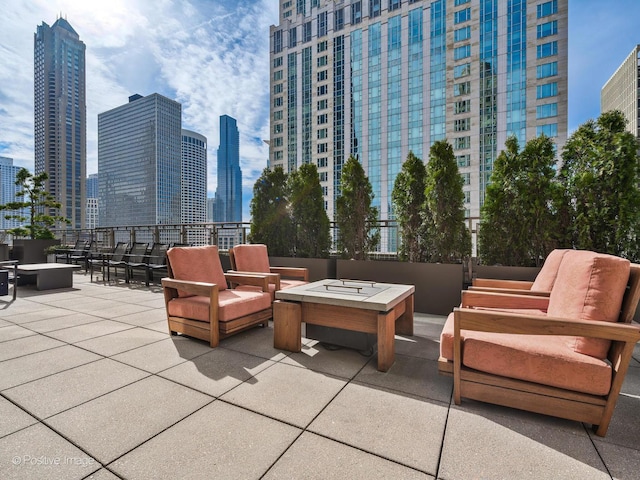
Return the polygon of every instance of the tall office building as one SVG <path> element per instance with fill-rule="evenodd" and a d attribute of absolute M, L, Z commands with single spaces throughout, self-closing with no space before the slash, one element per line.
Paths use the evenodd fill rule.
<path fill-rule="evenodd" d="M 220 144 L 217 154 L 217 188 L 215 198 L 215 208 L 214 221 L 219 222 L 242 222 L 242 173 L 239 163 L 239 135 L 236 120 L 228 115 L 221 115 L 220 120 Z"/>
<path fill-rule="evenodd" d="M 11 158 L 0 156 L 0 204 L 3 205 L 11 202 L 18 201 L 22 202 L 23 198 L 17 198 L 16 193 L 21 190 L 15 183 L 17 174 L 21 167 L 13 165 L 13 159 Z M 6 219 L 4 215 L 20 215 L 27 218 L 28 214 L 27 208 L 20 211 L 6 211 L 0 212 L 0 230 L 4 230 L 14 228 L 28 223 L 13 219 Z"/>
<path fill-rule="evenodd" d="M 329 218 L 333 218 L 335 199 L 340 193 L 341 167 L 351 154 L 360 160 L 371 183 L 381 219 L 391 218 L 391 191 L 396 177 L 410 150 L 426 162 L 433 142 L 445 139 L 452 143 L 464 183 L 466 216 L 478 217 L 494 162 L 510 134 L 516 135 L 522 148 L 526 141 L 543 133 L 553 138 L 560 149 L 567 137 L 567 66 L 568 0 L 281 0 L 279 24 L 270 29 L 271 107 L 270 164 L 291 172 L 303 163 L 317 163 Z"/>
<path fill-rule="evenodd" d="M 59 18 L 51 27 L 44 22 L 38 27 L 34 37 L 34 110 L 35 174 L 46 172 L 49 177 L 46 188 L 62 206 L 58 213 L 70 220 L 72 228 L 82 228 L 85 223 L 86 134 L 85 71 L 85 44 L 79 39 L 79 35 L 64 18 Z"/>
<path fill-rule="evenodd" d="M 181 202 L 181 222 L 184 223 L 206 222 L 207 178 L 207 140 L 205 136 L 189 130 L 182 129 L 182 167 L 181 190 L 182 201 Z"/>
<path fill-rule="evenodd" d="M 181 220 L 181 131 L 181 104 L 156 93 L 143 97 L 137 94 L 131 96 L 128 103 L 98 115 L 99 226 L 170 224 L 178 224 Z"/>
<path fill-rule="evenodd" d="M 636 45 L 631 52 L 606 83 L 601 90 L 601 112 L 605 112 L 613 110 L 620 110 L 628 121 L 627 126 L 627 130 L 640 139 L 640 98 L 638 90 L 640 86 L 640 45 Z"/>
<path fill-rule="evenodd" d="M 98 174 L 90 174 L 86 180 L 86 217 L 85 228 L 92 229 L 98 226 Z"/>

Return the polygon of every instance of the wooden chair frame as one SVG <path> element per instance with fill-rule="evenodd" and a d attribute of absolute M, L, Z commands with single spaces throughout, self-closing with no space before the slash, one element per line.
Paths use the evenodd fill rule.
<path fill-rule="evenodd" d="M 259 325 L 266 327 L 273 314 L 272 307 L 262 310 L 228 321 L 219 321 L 217 304 L 219 288 L 217 284 L 174 279 L 169 260 L 167 256 L 167 268 L 169 277 L 161 279 L 165 301 L 169 331 L 172 336 L 179 333 L 203 340 L 208 341 L 212 348 L 217 347 L 221 339 Z M 209 297 L 209 321 L 205 322 L 188 318 L 169 315 L 168 305 L 171 300 L 178 297 L 178 289 L 193 295 Z M 269 292 L 267 276 L 261 275 L 253 275 L 225 273 L 226 281 L 238 285 L 250 285 L 260 287 L 263 292 Z"/>
<path fill-rule="evenodd" d="M 534 282 L 530 281 L 506 280 L 479 278 L 472 280 L 472 284 L 470 290 L 522 295 L 545 296 L 549 296 L 551 292 L 545 291 L 532 291 L 530 290 Z"/>
<path fill-rule="evenodd" d="M 618 322 L 585 321 L 469 308 L 467 307 L 500 308 L 546 308 L 548 298 L 523 295 L 506 295 L 493 293 L 468 291 L 463 293 L 461 308 L 454 308 L 454 361 L 439 357 L 439 373 L 453 376 L 455 404 L 460 404 L 462 397 L 592 424 L 596 435 L 605 436 L 636 344 L 640 339 L 640 325 L 631 324 L 640 296 L 640 265 L 631 264 L 630 278 L 624 298 Z M 611 340 L 608 358 L 612 366 L 612 381 L 609 393 L 604 396 L 592 395 L 486 373 L 463 366 L 464 349 L 460 330 L 533 335 L 557 335 L 591 337 Z"/>
<path fill-rule="evenodd" d="M 309 273 L 307 268 L 301 267 L 277 267 L 270 266 L 270 272 L 244 272 L 236 270 L 236 262 L 235 255 L 233 248 L 229 248 L 229 253 L 231 268 L 230 272 L 255 274 L 266 275 L 269 279 L 269 283 L 275 284 L 275 290 L 277 291 L 281 289 L 281 277 L 298 279 L 309 283 Z"/>

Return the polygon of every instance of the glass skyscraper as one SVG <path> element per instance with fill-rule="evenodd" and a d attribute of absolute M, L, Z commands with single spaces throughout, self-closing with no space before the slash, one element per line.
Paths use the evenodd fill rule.
<path fill-rule="evenodd" d="M 16 196 L 16 192 L 20 191 L 20 187 L 15 184 L 17 174 L 21 167 L 13 165 L 13 159 L 11 158 L 0 156 L 0 204 L 4 205 L 8 203 L 17 201 L 21 202 L 25 200 Z M 4 230 L 13 228 L 28 224 L 28 221 L 22 222 L 15 219 L 6 219 L 4 215 L 19 215 L 28 218 L 30 213 L 26 208 L 19 211 L 4 211 L 0 212 L 0 230 Z"/>
<path fill-rule="evenodd" d="M 522 148 L 527 140 L 545 133 L 561 148 L 567 138 L 567 64 L 568 0 L 280 0 L 279 24 L 270 29 L 271 121 L 269 166 L 292 171 L 305 162 L 317 163 L 328 216 L 333 219 L 335 198 L 340 194 L 341 167 L 350 154 L 360 159 L 372 185 L 381 219 L 392 218 L 391 192 L 397 175 L 410 150 L 427 162 L 430 148 L 435 141 L 445 139 L 452 144 L 464 183 L 466 217 L 478 218 L 494 162 L 510 134 L 517 135 Z"/>
<path fill-rule="evenodd" d="M 59 18 L 51 27 L 44 22 L 38 26 L 34 38 L 34 106 L 35 174 L 46 172 L 49 177 L 46 188 L 62 206 L 59 213 L 71 221 L 71 228 L 83 228 L 85 223 L 86 134 L 85 71 L 85 44 L 79 40 L 79 36 L 65 18 Z"/>
<path fill-rule="evenodd" d="M 195 132 L 183 129 L 182 132 L 182 166 L 181 189 L 182 193 L 181 216 L 182 223 L 194 223 L 206 221 L 207 180 L 207 141 L 206 137 Z"/>
<path fill-rule="evenodd" d="M 221 115 L 220 120 L 220 144 L 217 154 L 217 188 L 215 198 L 215 205 L 214 222 L 242 222 L 242 174 L 239 162 L 239 135 L 236 120 L 228 115 Z"/>
<path fill-rule="evenodd" d="M 181 223 L 182 130 L 181 125 L 181 104 L 156 93 L 143 97 L 137 94 L 131 96 L 128 103 L 98 115 L 99 226 L 174 224 Z"/>
<path fill-rule="evenodd" d="M 601 112 L 605 112 L 613 110 L 620 110 L 624 115 L 627 121 L 627 130 L 640 139 L 640 69 L 638 68 L 640 64 L 640 45 L 635 45 L 630 53 L 601 89 Z"/>

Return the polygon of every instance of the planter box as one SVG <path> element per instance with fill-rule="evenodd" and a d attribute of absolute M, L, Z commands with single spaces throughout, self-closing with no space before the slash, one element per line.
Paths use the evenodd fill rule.
<path fill-rule="evenodd" d="M 60 239 L 14 239 L 13 244 L 13 248 L 11 258 L 14 260 L 18 260 L 20 264 L 47 263 L 47 255 L 44 250 L 55 245 L 60 245 Z"/>
<path fill-rule="evenodd" d="M 411 284 L 415 286 L 414 303 L 414 310 L 418 312 L 442 315 L 448 315 L 455 307 L 460 305 L 463 282 L 463 264 L 445 264 L 415 263 L 391 261 L 371 261 L 337 260 L 337 278 L 375 281 L 383 283 L 390 283 Z"/>
<path fill-rule="evenodd" d="M 539 267 L 525 267 L 503 266 L 491 266 L 475 265 L 473 272 L 473 278 L 481 278 L 507 280 L 534 281 L 541 268 Z"/>
<path fill-rule="evenodd" d="M 336 278 L 336 259 L 332 258 L 325 259 L 321 258 L 278 257 L 270 257 L 269 260 L 271 266 L 295 267 L 308 268 L 309 272 L 309 281 L 315 281 L 330 278 Z"/>

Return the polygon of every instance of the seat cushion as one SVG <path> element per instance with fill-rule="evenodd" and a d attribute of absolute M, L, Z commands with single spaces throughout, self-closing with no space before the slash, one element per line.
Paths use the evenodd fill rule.
<path fill-rule="evenodd" d="M 267 246 L 263 244 L 241 244 L 233 247 L 235 265 L 235 269 L 239 271 L 270 273 L 270 267 L 267 249 Z"/>
<path fill-rule="evenodd" d="M 547 311 L 549 316 L 580 320 L 616 322 L 620 314 L 622 302 L 629 276 L 630 268 L 630 261 L 615 256 L 587 251 L 573 251 L 564 257 L 559 269 L 555 284 L 551 292 Z M 601 339 L 578 337 L 575 341 L 574 348 L 576 352 L 602 359 L 606 357 L 611 341 Z"/>
<path fill-rule="evenodd" d="M 566 253 L 570 251 L 569 249 L 556 249 L 549 253 L 541 269 L 533 283 L 530 290 L 533 291 L 550 292 L 552 289 L 555 282 L 560 265 Z"/>
<path fill-rule="evenodd" d="M 175 247 L 168 250 L 167 254 L 170 264 L 173 276 L 175 279 L 209 283 L 218 285 L 219 292 L 227 289 L 227 284 L 219 257 L 217 246 L 202 246 L 200 247 Z M 180 297 L 191 296 L 188 293 L 179 291 L 178 293 Z"/>
<path fill-rule="evenodd" d="M 463 330 L 461 334 L 463 338 L 463 365 L 487 373 L 595 395 L 606 395 L 609 391 L 611 383 L 611 368 L 607 362 L 588 355 L 578 353 L 574 349 L 575 337 L 536 335 L 501 334 Z M 448 317 L 441 335 L 441 356 L 453 361 L 453 313 Z"/>
<path fill-rule="evenodd" d="M 271 308 L 271 297 L 269 293 L 255 290 L 246 290 L 228 289 L 219 292 L 219 306 L 218 317 L 219 321 L 228 321 L 266 309 Z M 209 322 L 209 298 L 202 296 L 191 296 L 171 299 L 168 304 L 168 312 L 170 316 L 174 316 Z"/>

